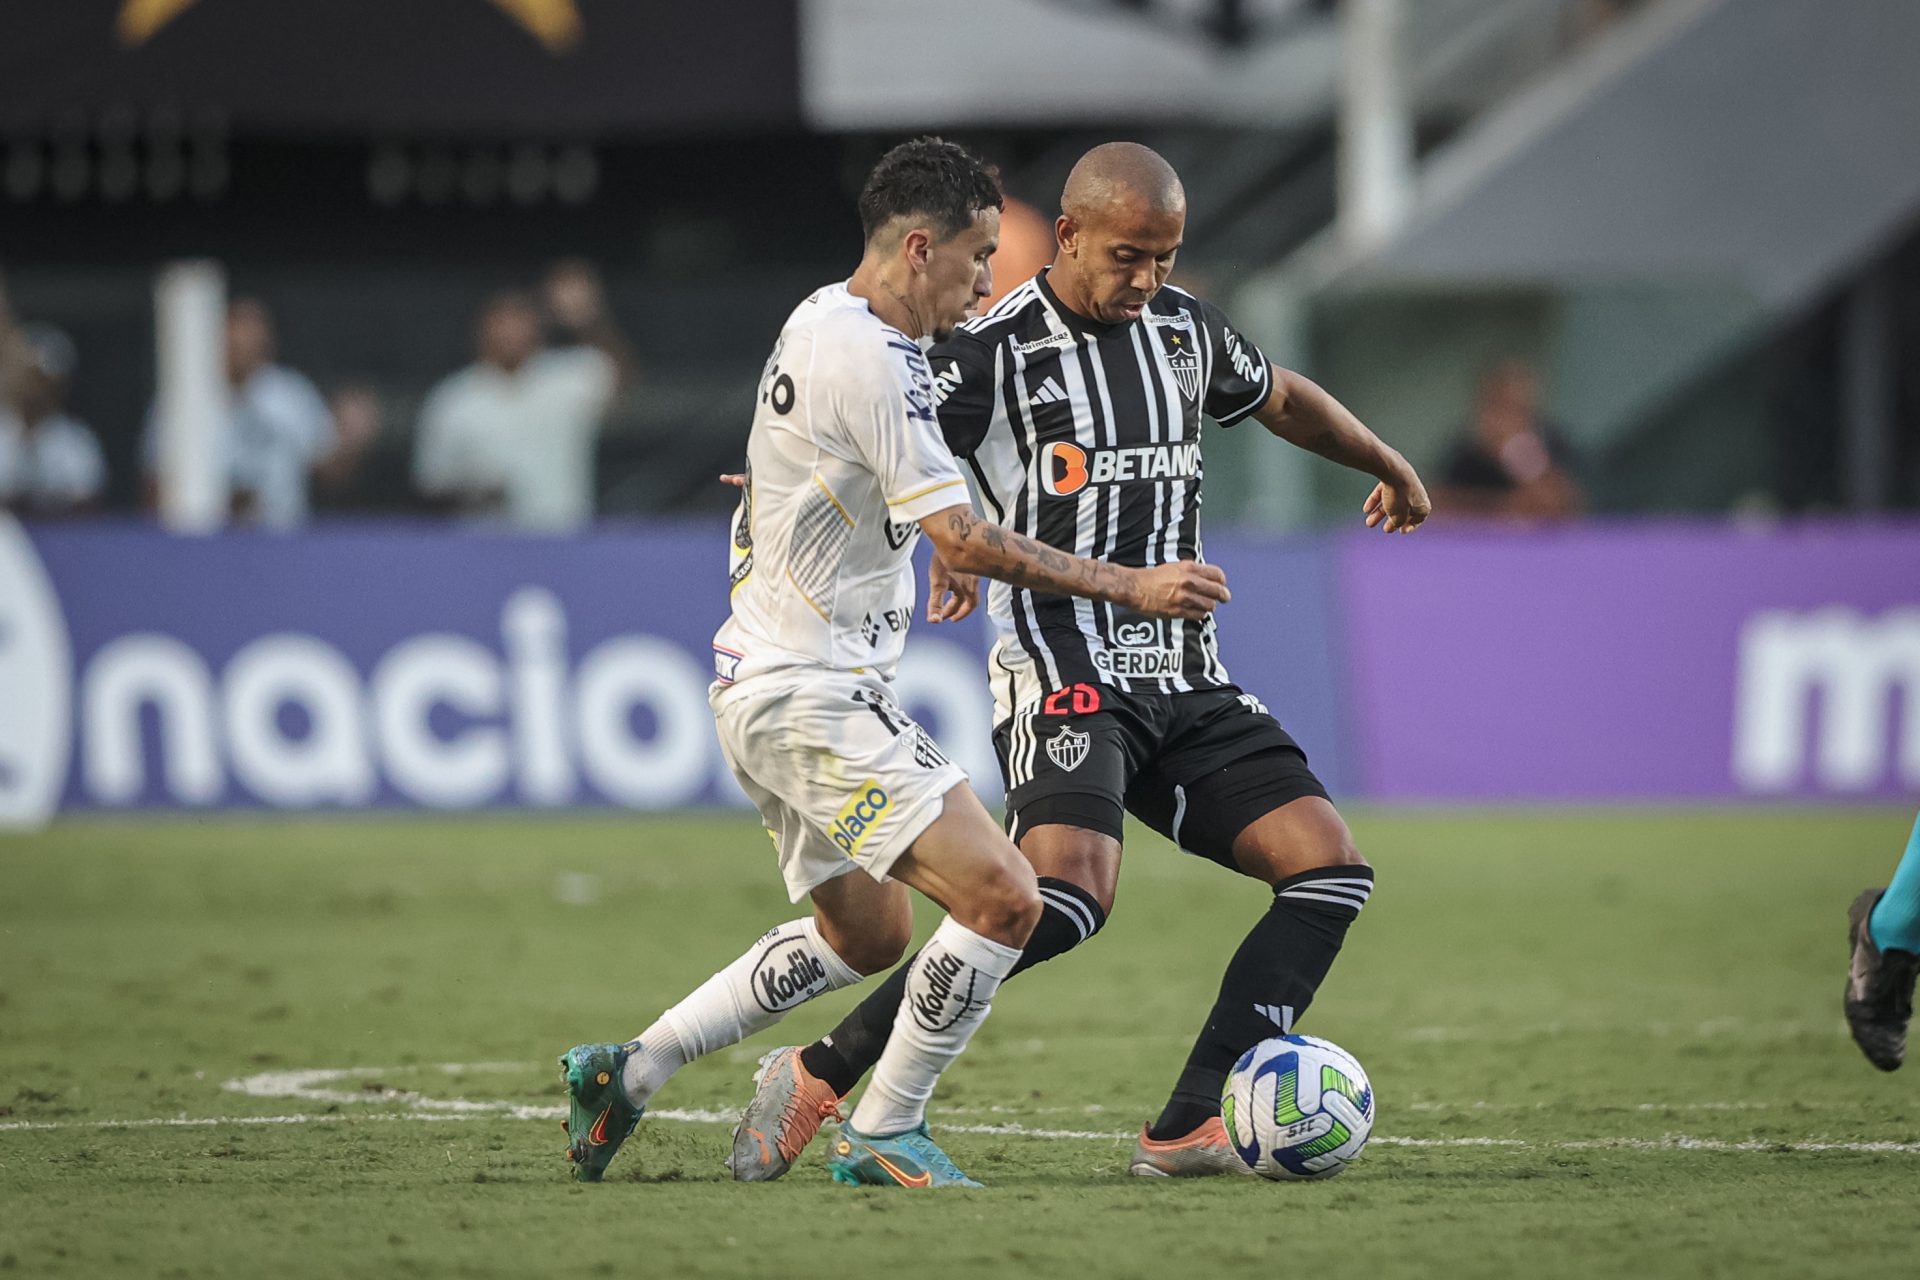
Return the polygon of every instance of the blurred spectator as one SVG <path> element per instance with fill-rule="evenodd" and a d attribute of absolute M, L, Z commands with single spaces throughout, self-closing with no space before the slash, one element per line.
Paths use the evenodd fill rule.
<path fill-rule="evenodd" d="M 0 337 L 8 346 L 7 395 L 0 403 L 0 504 L 23 514 L 39 516 L 78 514 L 98 506 L 106 476 L 101 450 L 91 429 L 64 412 L 66 392 L 77 360 L 74 345 L 64 333 L 47 325 L 30 325 L 14 330 L 0 314 L 0 329 L 12 329 Z"/>
<path fill-rule="evenodd" d="M 313 502 L 316 508 L 328 511 L 366 510 L 379 504 L 368 477 L 369 460 L 383 435 L 385 413 L 379 395 L 366 384 L 351 383 L 336 390 L 329 401 L 332 423 L 333 448 L 312 467 Z"/>
<path fill-rule="evenodd" d="M 1568 8 L 1566 16 L 1571 45 L 1578 45 L 1604 32 L 1646 4 L 1649 0 L 1576 0 Z"/>
<path fill-rule="evenodd" d="M 325 401 L 307 377 L 276 362 L 276 336 L 270 311 L 257 299 L 239 298 L 229 304 L 225 332 L 225 361 L 230 399 L 220 444 L 226 454 L 234 519 L 283 530 L 304 523 L 309 513 L 308 472 L 316 459 L 332 449 L 333 421 Z M 144 453 L 151 473 L 158 455 L 157 405 L 148 415 Z"/>
<path fill-rule="evenodd" d="M 627 348 L 606 307 L 598 278 L 580 264 L 563 264 L 548 281 L 546 292 L 554 320 L 576 344 L 549 349 L 543 346 L 541 310 L 532 297 L 516 291 L 497 295 L 484 306 L 476 329 L 477 362 L 443 380 L 427 398 L 416 433 L 414 476 L 420 491 L 467 513 L 501 515 L 517 529 L 556 532 L 579 528 L 593 517 L 595 440 L 618 381 Z"/>
<path fill-rule="evenodd" d="M 991 259 L 992 293 L 977 307 L 977 313 L 984 313 L 1008 293 L 1029 280 L 1052 262 L 1056 252 L 1055 222 L 1029 204 L 1008 195 L 1002 214 L 999 245 Z"/>
<path fill-rule="evenodd" d="M 1435 507 L 1443 513 L 1525 518 L 1563 519 L 1577 515 L 1584 508 L 1584 496 L 1573 476 L 1573 454 L 1562 433 L 1540 413 L 1538 376 L 1526 361 L 1510 358 L 1498 362 L 1480 379 L 1472 419 L 1442 465 Z"/>
<path fill-rule="evenodd" d="M 541 287 L 541 300 L 554 345 L 559 348 L 593 348 L 612 360 L 619 386 L 625 387 L 637 379 L 637 366 L 631 346 L 606 303 L 604 284 L 597 270 L 585 260 L 571 259 L 554 264 Z"/>
<path fill-rule="evenodd" d="M 7 402 L 16 378 L 24 362 L 24 344 L 13 318 L 4 275 L 0 273 L 0 403 Z"/>

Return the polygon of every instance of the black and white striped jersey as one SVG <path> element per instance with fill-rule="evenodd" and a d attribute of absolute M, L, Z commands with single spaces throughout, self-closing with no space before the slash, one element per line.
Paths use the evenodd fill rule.
<path fill-rule="evenodd" d="M 1119 325 L 1100 324 L 1069 311 L 1052 292 L 1044 271 L 929 352 L 941 428 L 951 449 L 969 465 L 976 504 L 986 517 L 1064 551 L 1135 567 L 1203 557 L 1199 523 L 1202 492 L 1201 415 L 1230 427 L 1264 405 L 1271 391 L 1271 370 L 1264 354 L 1214 307 L 1175 287 L 1161 288 L 1138 319 Z M 1088 682 L 1130 691 L 1184 692 L 1229 683 L 1217 653 L 1214 621 L 1154 620 L 1111 605 L 995 583 L 989 588 L 989 612 L 999 632 L 998 668 L 1027 668 L 1046 692 Z"/>

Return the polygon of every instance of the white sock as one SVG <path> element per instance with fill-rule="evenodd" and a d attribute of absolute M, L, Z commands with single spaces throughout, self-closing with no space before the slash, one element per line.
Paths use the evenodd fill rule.
<path fill-rule="evenodd" d="M 823 939 L 813 916 L 785 923 L 767 932 L 746 952 L 666 1012 L 638 1037 L 639 1050 L 630 1055 L 622 1077 L 626 1095 L 635 1106 L 643 1106 L 680 1067 L 717 1049 L 732 1045 L 778 1021 L 788 1010 L 820 994 L 856 983 L 863 977 L 844 963 Z"/>
<path fill-rule="evenodd" d="M 939 1076 L 963 1050 L 988 1013 L 992 996 L 1019 958 L 1020 950 L 985 938 L 948 918 L 943 921 L 916 958 L 891 1036 L 851 1119 L 854 1128 L 868 1136 L 889 1136 L 914 1128 L 924 1120 L 926 1105 Z"/>

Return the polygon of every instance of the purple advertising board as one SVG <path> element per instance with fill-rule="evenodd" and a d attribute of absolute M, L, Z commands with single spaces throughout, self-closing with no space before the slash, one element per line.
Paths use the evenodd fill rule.
<path fill-rule="evenodd" d="M 464 808 L 616 806 L 644 809 L 745 803 L 718 750 L 706 701 L 713 633 L 726 614 L 726 532 L 719 522 L 609 526 L 571 538 L 514 537 L 419 524 L 345 524 L 287 536 L 240 532 L 178 539 L 137 524 L 47 525 L 26 533 L 0 516 L 0 822 L 42 819 L 53 808 Z M 1329 554 L 1309 540 L 1224 549 L 1248 602 L 1224 628 L 1226 658 L 1272 681 L 1250 681 L 1313 749 L 1315 762 L 1336 785 L 1341 776 Z M 999 793 L 984 662 L 990 631 L 980 616 L 960 624 L 917 625 L 898 676 L 901 699 L 991 799 Z"/>
<path fill-rule="evenodd" d="M 0 515 L 0 825 L 34 824 L 56 810 L 659 807 L 744 804 L 716 745 L 706 701 L 712 633 L 725 614 L 725 532 L 717 522 L 607 526 L 573 538 L 527 538 L 419 524 L 344 524 L 283 537 L 249 532 L 177 539 L 136 523 L 23 528 Z M 1920 796 L 1920 525 L 1815 525 L 1756 532 L 1703 524 L 1499 531 L 1430 529 L 1411 539 L 1367 534 L 1209 540 L 1209 556 L 1228 570 L 1235 598 L 1219 612 L 1222 656 L 1237 682 L 1282 718 L 1338 800 L 1474 802 L 1873 799 Z M 999 792 L 983 663 L 990 631 L 980 620 L 916 628 L 898 676 L 901 698 L 991 799 Z"/>
<path fill-rule="evenodd" d="M 1391 544 L 1357 537 L 1340 542 L 1338 574 L 1353 723 L 1359 727 L 1356 781 L 1369 797 L 1414 801 L 1890 798 L 1920 794 L 1920 527 L 1909 523 L 1813 524 L 1754 530 L 1705 524 L 1582 525 L 1556 530 L 1436 530 Z"/>

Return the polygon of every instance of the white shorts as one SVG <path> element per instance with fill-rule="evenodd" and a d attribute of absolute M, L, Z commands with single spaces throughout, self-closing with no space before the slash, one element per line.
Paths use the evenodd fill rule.
<path fill-rule="evenodd" d="M 777 848 L 782 875 L 795 902 L 825 881 L 859 868 L 883 882 L 893 864 L 941 813 L 945 794 L 969 778 L 902 709 L 887 684 L 876 676 L 819 668 L 770 673 L 709 690 L 719 741 L 733 774 L 757 808 Z"/>

